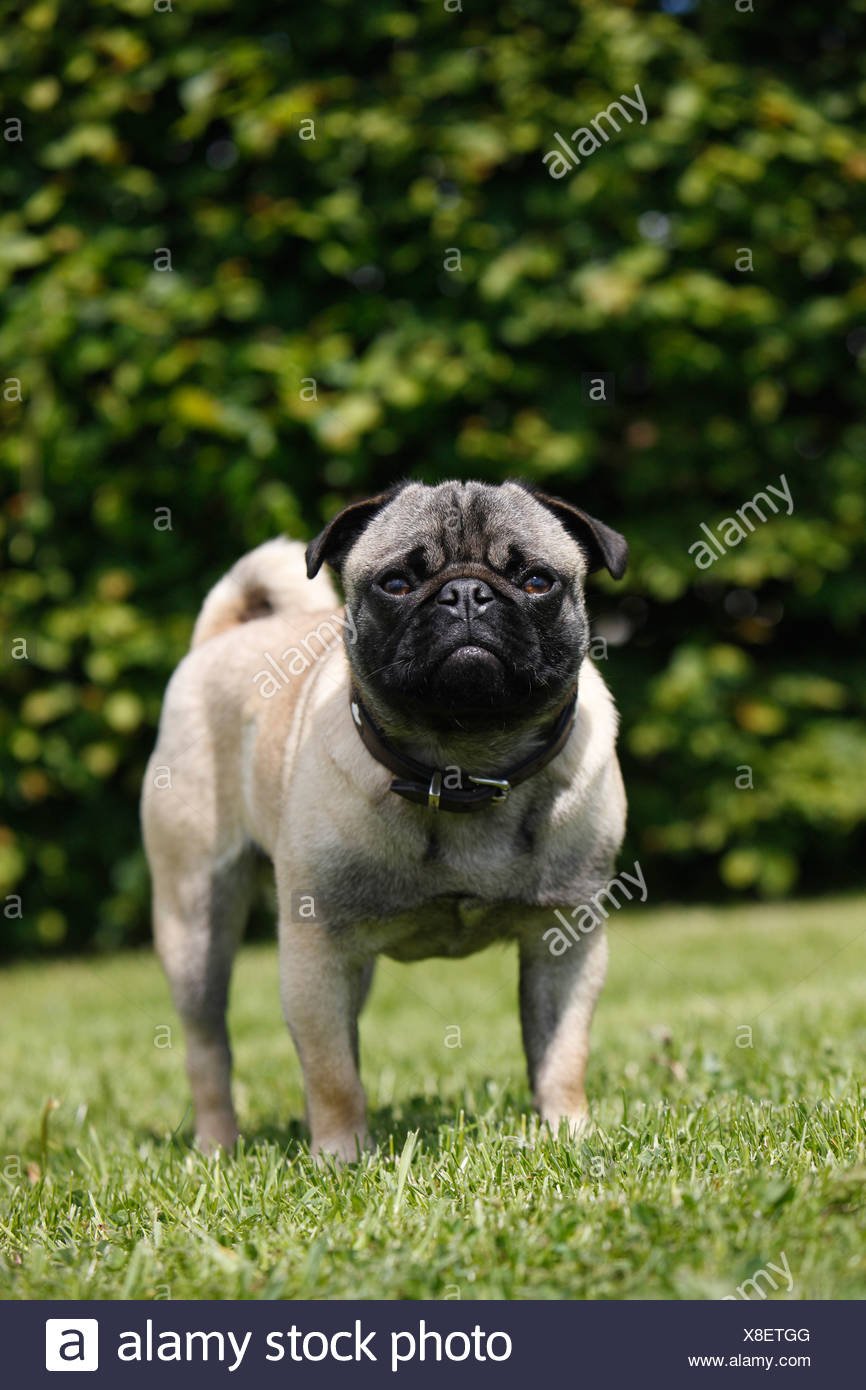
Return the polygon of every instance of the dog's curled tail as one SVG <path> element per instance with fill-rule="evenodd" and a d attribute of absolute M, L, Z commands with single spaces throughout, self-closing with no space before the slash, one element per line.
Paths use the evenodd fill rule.
<path fill-rule="evenodd" d="M 266 542 L 244 556 L 219 580 L 206 597 L 193 629 L 190 648 L 196 648 L 211 638 L 242 623 L 281 612 L 317 614 L 339 605 L 339 599 L 327 575 L 323 571 L 311 582 L 306 576 L 304 543 L 280 537 Z"/>

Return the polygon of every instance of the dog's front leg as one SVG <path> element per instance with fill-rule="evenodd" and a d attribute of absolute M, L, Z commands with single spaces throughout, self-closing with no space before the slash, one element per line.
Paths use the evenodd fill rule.
<path fill-rule="evenodd" d="M 586 1117 L 584 1082 L 592 1014 L 606 974 L 607 944 L 603 925 L 585 935 L 557 930 L 557 921 L 551 909 L 542 913 L 535 911 L 520 938 L 520 1003 L 523 1038 L 535 1105 L 541 1116 L 556 1133 L 561 1121 L 565 1119 L 572 1134 L 578 1133 Z"/>
<path fill-rule="evenodd" d="M 308 1120 L 313 1154 L 332 1154 L 344 1161 L 353 1160 L 368 1142 L 366 1099 L 358 1071 L 358 1014 L 370 980 L 371 966 L 339 946 L 321 924 L 280 924 L 280 976 L 283 1013 L 298 1052 L 305 1083 Z"/>

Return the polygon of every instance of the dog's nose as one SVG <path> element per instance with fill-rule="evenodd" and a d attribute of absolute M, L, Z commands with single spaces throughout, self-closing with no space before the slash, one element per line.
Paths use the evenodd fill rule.
<path fill-rule="evenodd" d="M 479 616 L 490 602 L 494 601 L 495 597 L 494 593 L 484 582 L 474 578 L 463 577 L 447 581 L 442 587 L 436 599 L 437 604 L 452 608 L 453 616 L 461 618 L 470 618 Z"/>

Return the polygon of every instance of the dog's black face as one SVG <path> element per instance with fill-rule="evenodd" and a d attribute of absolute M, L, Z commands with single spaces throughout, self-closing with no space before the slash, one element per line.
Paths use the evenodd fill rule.
<path fill-rule="evenodd" d="M 516 722 L 552 711 L 564 702 L 586 653 L 589 637 L 582 583 L 595 558 L 592 547 L 609 543 L 618 553 L 600 560 L 624 569 L 626 544 L 613 532 L 563 504 L 538 498 L 519 485 L 445 484 L 430 488 L 413 483 L 387 498 L 359 505 L 374 509 L 371 516 L 343 514 L 353 528 L 340 534 L 340 517 L 309 549 L 314 573 L 331 544 L 331 560 L 340 568 L 358 640 L 347 647 L 358 685 L 375 703 L 426 727 L 475 727 Z M 577 540 L 555 511 L 558 506 L 578 530 L 586 530 L 590 541 Z"/>
<path fill-rule="evenodd" d="M 574 591 L 573 575 L 561 574 L 546 555 L 538 556 L 515 540 L 496 564 L 476 546 L 450 542 L 445 534 L 436 554 L 433 547 L 415 547 L 371 576 L 356 601 L 357 652 L 352 656 L 361 677 L 390 702 L 408 703 L 426 717 L 465 724 L 508 712 L 521 713 L 534 702 L 543 706 L 562 701 L 588 646 L 587 622 L 583 605 Z"/>

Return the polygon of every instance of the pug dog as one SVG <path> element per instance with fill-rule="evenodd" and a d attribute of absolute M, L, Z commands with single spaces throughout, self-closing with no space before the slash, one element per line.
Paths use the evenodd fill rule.
<path fill-rule="evenodd" d="M 351 1161 L 369 1143 L 365 1095 L 359 1075 L 358 1018 L 379 953 L 403 963 L 432 956 L 462 957 L 499 941 L 517 943 L 522 1031 L 534 1104 L 551 1129 L 577 1133 L 586 1114 L 584 1082 L 591 1017 L 605 976 L 607 950 L 602 926 L 554 954 L 550 928 L 609 881 L 624 832 L 625 796 L 615 750 L 617 719 L 611 695 L 587 655 L 590 633 L 584 597 L 586 575 L 605 567 L 618 580 L 626 569 L 628 550 L 622 535 L 575 506 L 523 484 L 446 481 L 433 487 L 409 482 L 343 509 L 305 549 L 294 540 L 274 539 L 243 557 L 206 597 L 187 654 L 171 678 L 143 794 L 143 830 L 152 879 L 155 941 L 184 1027 L 198 1142 L 208 1150 L 237 1139 L 225 1014 L 232 960 L 246 920 L 262 855 L 273 864 L 279 919 L 279 969 L 282 1009 L 303 1069 L 312 1151 Z M 344 609 L 323 566 L 336 573 L 346 596 Z"/>

